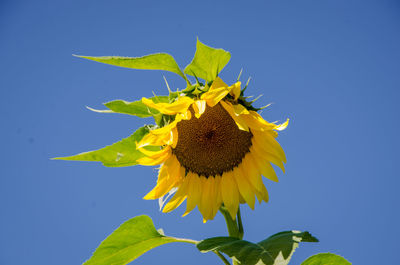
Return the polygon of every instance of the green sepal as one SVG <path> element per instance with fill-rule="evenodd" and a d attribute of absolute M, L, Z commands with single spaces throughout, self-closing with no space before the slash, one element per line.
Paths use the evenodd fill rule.
<path fill-rule="evenodd" d="M 127 264 L 134 260 L 146 252 L 154 248 L 168 243 L 177 242 L 191 243 L 193 244 L 197 243 L 196 241 L 171 237 L 166 236 L 159 232 L 155 228 L 151 218 L 145 215 L 141 215 L 133 218 L 125 222 L 103 241 L 94 252 L 91 258 L 84 263 L 84 265 L 107 265 L 111 264 L 116 265 L 122 265 Z"/>
<path fill-rule="evenodd" d="M 344 258 L 338 255 L 330 253 L 320 253 L 310 257 L 300 264 L 303 265 L 351 265 L 352 263 L 348 261 Z"/>
<path fill-rule="evenodd" d="M 156 70 L 162 70 L 169 71 L 175 73 L 179 75 L 187 81 L 187 79 L 173 57 L 169 54 L 165 53 L 157 53 L 139 57 L 130 57 L 110 56 L 106 56 L 96 57 L 88 56 L 74 55 L 74 56 L 91 60 L 103 63 L 117 66 L 122 67 L 135 69 Z"/>
<path fill-rule="evenodd" d="M 229 61 L 231 56 L 230 53 L 222 49 L 216 49 L 208 46 L 202 43 L 197 39 L 196 50 L 194 57 L 189 65 L 186 66 L 184 73 L 188 75 L 194 76 L 197 78 L 201 78 L 209 82 L 214 80 L 222 70 Z"/>
<path fill-rule="evenodd" d="M 155 121 L 159 129 L 169 124 L 175 120 L 175 115 L 171 115 L 161 114 L 160 112 L 161 116 L 154 116 Z"/>
<path fill-rule="evenodd" d="M 157 113 L 159 114 L 153 115 L 154 120 L 157 125 L 157 126 L 161 128 L 164 122 L 164 118 L 163 120 L 164 115 L 161 113 Z"/>
<path fill-rule="evenodd" d="M 300 242 L 317 242 L 319 241 L 308 232 L 292 231 L 284 231 L 276 234 L 258 243 L 253 243 L 233 237 L 217 237 L 206 239 L 197 244 L 197 248 L 202 252 L 217 251 L 223 252 L 230 257 L 239 261 L 243 265 L 262 265 L 260 264 L 269 265 L 284 265 L 288 264 L 292 255 Z"/>
<path fill-rule="evenodd" d="M 119 167 L 137 165 L 137 159 L 144 157 L 145 155 L 138 150 L 136 150 L 136 142 L 139 142 L 150 130 L 149 126 L 144 126 L 135 131 L 132 135 L 117 142 L 109 146 L 107 146 L 98 150 L 86 152 L 71 156 L 54 158 L 52 159 L 59 160 L 90 161 L 102 162 L 103 165 L 109 167 Z M 152 146 L 154 147 L 148 147 L 149 150 L 159 150 L 159 147 Z"/>

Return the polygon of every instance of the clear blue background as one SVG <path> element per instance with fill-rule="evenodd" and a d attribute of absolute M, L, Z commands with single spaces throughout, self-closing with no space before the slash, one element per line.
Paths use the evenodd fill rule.
<path fill-rule="evenodd" d="M 155 185 L 156 173 L 152 167 L 105 168 L 98 163 L 51 161 L 51 157 L 73 154 L 103 147 L 131 134 L 136 128 L 151 121 L 129 116 L 100 114 L 87 111 L 85 105 L 101 109 L 101 103 L 116 99 L 134 100 L 139 98 L 167 92 L 162 76 L 164 74 L 172 87 L 182 89 L 185 84 L 180 78 L 169 73 L 123 69 L 72 57 L 70 54 L 140 56 L 156 52 L 167 52 L 173 55 L 182 67 L 189 63 L 194 53 L 196 37 L 210 46 L 223 48 L 231 52 L 233 58 L 220 75 L 228 83 L 232 83 L 243 66 L 243 81 L 252 76 L 248 94 L 264 95 L 258 102 L 258 106 L 275 103 L 262 114 L 269 121 L 291 119 L 290 125 L 278 138 L 288 157 L 286 174 L 279 173 L 280 183 L 265 182 L 270 193 L 270 203 L 257 205 L 255 212 L 243 207 L 245 238 L 251 241 L 259 241 L 276 232 L 294 229 L 310 231 L 320 239 L 321 243 L 304 243 L 295 253 L 291 264 L 299 264 L 309 256 L 318 252 L 331 252 L 343 255 L 355 264 L 396 264 L 400 223 L 398 191 L 400 183 L 397 167 L 399 156 L 400 14 L 399 1 L 200 1 L 196 2 L 184 1 L 6 1 L 0 1 L 0 62 L 1 114 L 0 241 L 0 264 L 79 264 L 88 258 L 99 243 L 120 224 L 133 216 L 146 214 L 152 217 L 157 228 L 162 227 L 168 235 L 197 239 L 226 234 L 224 220 L 220 215 L 204 225 L 197 210 L 183 219 L 184 206 L 169 215 L 159 212 L 157 202 L 140 199 Z M 192 245 L 170 244 L 155 249 L 136 260 L 133 264 L 216 264 L 220 262 L 214 254 L 200 254 Z"/>

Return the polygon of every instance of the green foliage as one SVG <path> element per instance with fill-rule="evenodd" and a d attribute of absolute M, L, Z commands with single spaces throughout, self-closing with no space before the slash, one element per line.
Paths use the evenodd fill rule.
<path fill-rule="evenodd" d="M 142 118 L 152 116 L 159 113 L 160 112 L 143 104 L 141 100 L 132 102 L 128 102 L 123 100 L 115 100 L 105 103 L 104 105 L 115 113 L 119 113 L 133 115 L 137 116 Z"/>
<path fill-rule="evenodd" d="M 158 110 L 151 108 L 147 106 L 140 100 L 129 102 L 122 100 L 116 100 L 108 102 L 103 104 L 110 110 L 97 110 L 89 107 L 90 110 L 101 113 L 116 113 L 127 114 L 137 116 L 143 118 L 157 115 L 159 112 Z M 150 98 L 153 102 L 158 103 L 168 103 L 172 100 L 170 96 L 158 96 Z"/>
<path fill-rule="evenodd" d="M 136 149 L 136 142 L 139 142 L 149 131 L 148 125 L 140 128 L 134 133 L 130 136 L 120 141 L 109 146 L 107 146 L 98 150 L 86 152 L 71 156 L 65 157 L 58 157 L 53 159 L 60 160 L 90 161 L 95 161 L 102 162 L 104 166 L 111 167 L 117 167 L 137 165 L 136 160 L 144 156 L 145 155 Z M 158 148 L 157 146 L 152 148 Z"/>
<path fill-rule="evenodd" d="M 344 258 L 338 255 L 330 253 L 320 253 L 310 257 L 301 264 L 302 265 L 351 265 L 351 263 Z"/>
<path fill-rule="evenodd" d="M 230 53 L 222 49 L 216 49 L 208 46 L 204 44 L 197 40 L 196 51 L 191 63 L 185 68 L 184 73 L 193 76 L 197 78 L 201 78 L 209 82 L 214 80 L 218 74 L 224 67 L 229 61 L 231 56 Z"/>
<path fill-rule="evenodd" d="M 219 256 L 225 264 L 230 264 L 220 252 L 226 254 L 234 260 L 234 264 L 249 265 L 287 265 L 300 242 L 319 242 L 310 233 L 297 231 L 285 231 L 274 235 L 258 243 L 253 243 L 240 239 L 244 236 L 240 218 L 240 211 L 238 221 L 232 219 L 229 213 L 222 206 L 221 211 L 226 218 L 230 237 L 219 237 L 209 238 L 199 242 L 188 239 L 183 239 L 166 236 L 161 232 L 156 230 L 150 217 L 144 215 L 135 217 L 125 222 L 103 241 L 94 252 L 91 258 L 83 264 L 88 265 L 123 265 L 129 263 L 151 249 L 167 243 L 180 242 L 195 244 L 201 252 L 213 252 Z M 126 68 L 169 71 L 178 74 L 186 80 L 188 86 L 182 91 L 171 92 L 166 80 L 169 96 L 155 96 L 150 99 L 156 103 L 172 103 L 181 94 L 194 98 L 198 98 L 200 94 L 205 92 L 229 61 L 231 56 L 227 51 L 210 47 L 202 43 L 197 38 L 196 51 L 190 64 L 182 71 L 172 56 L 166 53 L 151 54 L 143 57 L 126 57 L 108 56 L 100 57 L 78 56 L 77 57 Z M 94 161 L 102 162 L 104 166 L 112 167 L 131 166 L 137 164 L 137 160 L 145 155 L 136 149 L 136 145 L 150 130 L 151 126 L 145 126 L 140 128 L 130 136 L 109 146 L 93 151 L 86 152 L 71 156 L 53 158 L 59 160 Z M 176 116 L 162 114 L 158 110 L 148 107 L 140 100 L 130 102 L 122 100 L 115 100 L 103 104 L 109 109 L 105 110 L 88 109 L 96 112 L 129 114 L 143 118 L 152 116 L 159 128 L 173 121 Z M 329 253 L 321 253 L 310 257 L 301 264 L 304 265 L 347 265 L 352 264 L 342 257 Z M 247 87 L 248 81 L 241 93 L 238 102 L 250 110 L 261 110 L 252 106 L 253 101 L 247 101 L 243 94 Z M 186 75 L 194 76 L 197 82 L 192 86 L 186 76 Z M 156 146 L 144 147 L 149 150 L 161 150 Z M 204 84 L 197 79 L 204 79 Z M 228 99 L 233 100 L 232 96 L 228 95 Z"/>
<path fill-rule="evenodd" d="M 225 253 L 230 257 L 238 261 L 243 265 L 262 265 L 260 264 L 269 265 L 284 265 L 288 264 L 292 255 L 300 242 L 317 242 L 319 241 L 308 232 L 290 231 L 284 231 L 276 234 L 256 244 L 247 241 L 232 237 L 216 237 L 203 240 L 197 246 L 199 250 L 203 252 L 218 251 Z"/>
<path fill-rule="evenodd" d="M 85 262 L 84 265 L 122 265 L 127 264 L 140 256 L 144 253 L 154 248 L 167 243 L 176 242 L 197 243 L 194 241 L 165 236 L 156 230 L 150 217 L 143 215 L 132 218 L 125 222 L 103 241 L 95 251 L 90 259 Z"/>
<path fill-rule="evenodd" d="M 175 60 L 172 56 L 166 53 L 155 53 L 157 54 L 152 54 L 141 57 L 129 57 L 109 56 L 95 57 L 74 55 L 77 57 L 83 58 L 107 64 L 128 68 L 138 69 L 155 70 L 163 70 L 172 72 L 178 74 L 186 80 L 185 76 L 182 72 Z"/>

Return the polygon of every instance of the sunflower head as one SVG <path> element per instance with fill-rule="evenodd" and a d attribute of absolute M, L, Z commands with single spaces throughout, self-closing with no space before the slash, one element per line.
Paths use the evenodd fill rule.
<path fill-rule="evenodd" d="M 168 85 L 169 95 L 150 98 L 143 98 L 139 101 L 129 102 L 119 100 L 106 103 L 107 110 L 93 110 L 99 112 L 125 113 L 142 117 L 154 117 L 156 125 L 142 127 L 131 136 L 113 145 L 99 150 L 58 159 L 73 160 L 100 161 L 107 166 L 122 166 L 139 164 L 149 166 L 159 166 L 157 184 L 143 199 L 159 199 L 163 201 L 164 196 L 176 191 L 170 200 L 163 207 L 163 212 L 169 212 L 175 209 L 186 200 L 185 216 L 197 206 L 205 221 L 213 219 L 222 205 L 226 208 L 234 220 L 240 203 L 246 203 L 254 210 L 255 200 L 268 202 L 268 193 L 261 176 L 263 176 L 273 181 L 279 181 L 272 164 L 279 166 L 284 172 L 285 154 L 276 139 L 278 132 L 286 128 L 288 121 L 282 124 L 271 123 L 264 120 L 258 112 L 261 108 L 255 108 L 244 95 L 248 82 L 243 89 L 241 82 L 237 81 L 231 85 L 226 84 L 218 75 L 230 59 L 230 53 L 223 50 L 211 48 L 198 41 L 195 55 L 191 63 L 182 71 L 171 56 L 167 54 L 155 54 L 137 58 L 119 57 L 83 57 L 88 59 L 129 68 L 167 70 L 182 76 L 187 84 L 184 90 L 172 92 Z M 196 81 L 193 85 L 187 75 L 193 76 Z"/>
<path fill-rule="evenodd" d="M 146 156 L 136 161 L 141 165 L 160 165 L 157 183 L 153 190 L 146 195 L 144 199 L 157 199 L 162 197 L 172 190 L 176 190 L 175 194 L 163 208 L 163 212 L 168 212 L 173 210 L 186 200 L 186 210 L 185 215 L 191 211 L 197 206 L 205 220 L 213 219 L 221 206 L 225 206 L 234 220 L 240 203 L 246 203 L 253 209 L 256 201 L 268 201 L 268 193 L 262 181 L 262 175 L 269 179 L 274 181 L 278 180 L 271 163 L 275 164 L 285 170 L 283 165 L 286 161 L 284 152 L 275 139 L 278 131 L 284 129 L 288 123 L 279 125 L 265 121 L 243 96 L 240 80 L 230 86 L 224 83 L 221 78 L 217 77 L 205 86 L 199 83 L 183 91 L 171 103 L 156 103 L 152 100 L 143 98 L 142 102 L 147 106 L 165 115 L 173 117 L 169 123 L 159 128 L 151 130 L 136 146 Z M 147 151 L 147 146 L 160 146 L 158 151 Z"/>

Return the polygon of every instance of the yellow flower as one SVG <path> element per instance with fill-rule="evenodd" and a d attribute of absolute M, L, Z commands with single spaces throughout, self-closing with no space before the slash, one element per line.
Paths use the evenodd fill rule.
<path fill-rule="evenodd" d="M 136 161 L 140 164 L 151 166 L 160 165 L 157 184 L 143 199 L 157 199 L 167 194 L 170 190 L 177 188 L 176 193 L 164 207 L 162 212 L 169 212 L 175 209 L 186 199 L 186 215 L 197 206 L 205 221 L 213 219 L 223 203 L 234 220 L 240 203 L 247 203 L 253 210 L 256 198 L 260 201 L 268 202 L 268 193 L 262 181 L 262 175 L 271 180 L 279 181 L 271 164 L 278 165 L 284 172 L 285 154 L 276 139 L 278 130 L 282 130 L 287 126 L 288 120 L 284 124 L 278 125 L 265 121 L 257 112 L 247 109 L 237 101 L 240 90 L 240 81 L 231 86 L 226 85 L 218 76 L 213 82 L 209 90 L 196 99 L 185 96 L 179 97 L 174 103 L 156 103 L 143 97 L 142 102 L 148 106 L 168 115 L 175 115 L 175 120 L 161 128 L 152 130 L 137 144 L 137 148 L 147 156 Z M 161 146 L 160 151 L 147 151 L 144 146 Z M 227 94 L 232 95 L 228 100 Z"/>

